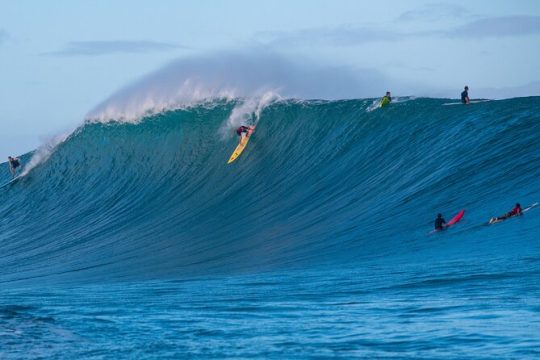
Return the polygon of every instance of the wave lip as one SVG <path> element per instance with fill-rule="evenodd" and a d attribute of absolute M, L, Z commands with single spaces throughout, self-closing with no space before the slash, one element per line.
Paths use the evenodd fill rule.
<path fill-rule="evenodd" d="M 256 48 L 245 51 L 223 51 L 204 56 L 195 56 L 176 60 L 118 91 L 93 109 L 86 116 L 87 120 L 105 122 L 112 121 L 136 122 L 147 116 L 170 110 L 182 109 L 219 100 L 231 101 L 237 98 L 263 98 L 269 93 L 277 94 L 283 98 L 314 99 L 329 99 L 352 98 L 369 95 L 370 83 L 389 83 L 382 75 L 372 70 L 359 71 L 342 67 L 322 67 L 305 60 L 292 61 L 265 48 Z"/>

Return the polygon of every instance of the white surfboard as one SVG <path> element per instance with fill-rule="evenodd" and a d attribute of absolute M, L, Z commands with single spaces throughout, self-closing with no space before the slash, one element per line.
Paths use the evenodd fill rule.
<path fill-rule="evenodd" d="M 493 224 L 501 222 L 517 216 L 513 216 L 503 219 L 498 219 L 498 217 L 493 217 L 489 220 L 488 224 Z M 522 209 L 522 213 L 524 213 L 539 205 L 539 204 L 540 203 L 536 202 L 532 204 L 531 204 L 526 207 Z"/>
<path fill-rule="evenodd" d="M 4 188 L 12 184 L 13 184 L 21 178 L 20 174 L 19 176 L 17 176 L 10 181 L 6 183 L 1 186 L 0 185 L 0 189 Z"/>
<path fill-rule="evenodd" d="M 468 103 L 471 104 L 480 103 L 492 101 L 491 99 L 482 99 L 480 100 L 472 100 Z M 444 106 L 462 105 L 466 105 L 464 103 L 460 102 L 450 102 L 452 103 L 447 103 L 441 104 Z"/>

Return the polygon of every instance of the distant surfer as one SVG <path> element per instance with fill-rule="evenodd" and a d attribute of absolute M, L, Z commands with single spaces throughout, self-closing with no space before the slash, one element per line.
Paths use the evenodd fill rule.
<path fill-rule="evenodd" d="M 439 213 L 437 216 L 437 217 L 434 224 L 435 230 L 438 231 L 444 230 L 444 226 L 446 225 L 446 222 L 442 216 L 443 215 Z"/>
<path fill-rule="evenodd" d="M 388 104 L 392 101 L 391 93 L 388 91 L 387 91 L 385 96 L 382 98 L 380 103 L 382 107 Z"/>
<path fill-rule="evenodd" d="M 250 127 L 242 125 L 236 131 L 237 135 L 240 136 L 240 142 L 247 136 L 249 136 L 251 131 L 252 127 Z"/>
<path fill-rule="evenodd" d="M 14 179 L 15 177 L 16 175 L 17 177 L 17 169 L 20 165 L 21 167 L 21 162 L 18 158 L 10 156 L 8 156 L 9 167 L 9 171 L 11 171 L 11 176 L 12 174 Z"/>
<path fill-rule="evenodd" d="M 470 102 L 470 100 L 468 95 L 468 91 L 469 89 L 467 85 L 466 87 L 465 85 L 464 90 L 461 94 L 461 102 L 464 104 L 469 104 Z"/>
<path fill-rule="evenodd" d="M 18 158 L 14 157 L 8 156 L 8 160 L 10 168 L 13 178 L 15 178 L 16 177 L 17 167 L 21 166 L 20 165 L 20 161 Z"/>
<path fill-rule="evenodd" d="M 490 219 L 489 223 L 492 223 L 505 220 L 511 217 L 518 216 L 522 215 L 523 212 L 520 204 L 518 203 L 516 203 L 515 207 L 509 212 L 503 215 L 498 217 L 494 217 Z"/>

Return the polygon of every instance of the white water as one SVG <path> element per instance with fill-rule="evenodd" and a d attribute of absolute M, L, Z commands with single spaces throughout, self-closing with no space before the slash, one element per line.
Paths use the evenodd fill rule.
<path fill-rule="evenodd" d="M 288 98 L 313 99 L 335 99 L 367 97 L 373 92 L 375 87 L 368 84 L 383 83 L 381 75 L 373 72 L 365 73 L 345 67 L 323 67 L 314 65 L 305 60 L 296 59 L 292 61 L 263 49 L 255 49 L 249 52 L 224 52 L 176 60 L 119 91 L 100 104 L 87 114 L 87 120 L 105 122 L 113 120 L 117 121 L 136 122 L 146 115 L 187 107 L 211 100 L 241 98 L 267 99 L 270 94 L 276 94 Z M 228 121 L 232 124 L 238 123 L 237 118 L 243 111 L 238 109 L 238 113 Z"/>

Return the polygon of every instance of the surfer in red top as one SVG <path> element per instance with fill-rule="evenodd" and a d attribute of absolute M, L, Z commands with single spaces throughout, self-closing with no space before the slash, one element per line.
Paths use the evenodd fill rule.
<path fill-rule="evenodd" d="M 252 126 L 247 126 L 241 125 L 236 131 L 237 135 L 241 136 L 240 137 L 240 141 L 242 141 L 246 136 L 250 136 L 253 128 Z"/>
<path fill-rule="evenodd" d="M 509 212 L 501 216 L 494 218 L 490 219 L 490 223 L 497 221 L 500 221 L 505 220 L 511 217 L 516 216 L 522 215 L 522 211 L 521 207 L 519 203 L 516 203 L 515 207 Z"/>
<path fill-rule="evenodd" d="M 250 136 L 254 128 L 254 126 L 245 126 L 243 125 L 238 128 L 237 128 L 236 132 L 240 137 L 240 142 L 242 142 L 245 138 Z"/>
<path fill-rule="evenodd" d="M 507 213 L 508 217 L 521 215 L 522 214 L 522 210 L 520 204 L 518 203 L 517 202 L 515 206 L 508 214 Z"/>
<path fill-rule="evenodd" d="M 250 127 L 246 126 L 243 125 L 239 127 L 236 131 L 239 136 L 242 136 L 243 134 L 247 134 L 248 130 L 249 132 L 249 128 Z"/>

